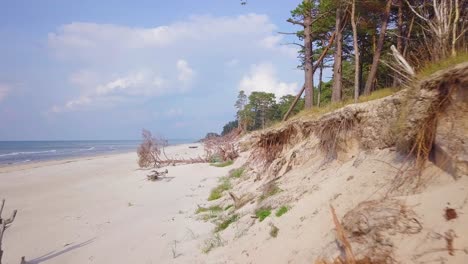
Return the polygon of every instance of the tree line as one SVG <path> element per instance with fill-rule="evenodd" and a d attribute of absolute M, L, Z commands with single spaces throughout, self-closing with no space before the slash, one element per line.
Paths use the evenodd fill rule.
<path fill-rule="evenodd" d="M 300 46 L 300 67 L 305 71 L 304 88 L 305 108 L 311 108 L 319 104 L 320 100 L 314 102 L 314 90 L 313 77 L 317 69 L 321 71 L 326 67 L 333 67 L 332 92 L 331 102 L 338 102 L 350 97 L 357 101 L 360 95 L 368 95 L 377 89 L 384 87 L 394 87 L 400 85 L 402 77 L 398 73 L 398 65 L 393 65 L 393 54 L 397 53 L 417 70 L 429 62 L 435 62 L 451 56 L 457 56 L 458 51 L 467 51 L 467 33 L 466 28 L 468 8 L 468 1 L 460 0 L 411 0 L 304 0 L 291 12 L 291 16 L 287 21 L 300 27 L 297 32 L 285 33 L 296 35 L 298 42 L 293 44 Z M 318 91 L 319 94 L 322 82 L 320 72 Z M 397 47 L 392 50 L 392 45 Z"/>
<path fill-rule="evenodd" d="M 279 98 L 277 103 L 273 94 L 254 92 L 248 97 L 241 91 L 236 104 L 237 120 L 230 122 L 224 127 L 223 133 L 236 126 L 246 130 L 252 130 L 262 128 L 278 120 L 285 120 L 290 115 L 305 109 L 320 107 L 329 102 L 339 102 L 350 99 L 357 102 L 360 96 L 369 95 L 379 89 L 390 87 L 398 87 L 404 84 L 407 72 L 413 73 L 429 64 L 460 55 L 466 56 L 468 49 L 468 34 L 466 25 L 468 21 L 468 1 L 464 0 L 347 0 L 302 0 L 292 12 L 286 21 L 298 27 L 297 31 L 280 33 L 292 35 L 296 40 L 288 44 L 300 46 L 298 54 L 299 63 L 298 67 L 304 71 L 304 84 L 297 96 L 289 95 Z M 326 82 L 322 81 L 324 68 L 333 68 L 332 80 Z M 318 84 L 313 85 L 316 73 L 319 80 Z"/>

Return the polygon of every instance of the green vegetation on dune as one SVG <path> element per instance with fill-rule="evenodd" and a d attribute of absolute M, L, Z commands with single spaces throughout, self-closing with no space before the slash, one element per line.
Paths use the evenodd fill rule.
<path fill-rule="evenodd" d="M 235 162 L 231 160 L 226 161 L 217 163 L 215 163 L 210 164 L 211 166 L 218 167 L 224 167 L 232 165 Z"/>
<path fill-rule="evenodd" d="M 440 70 L 446 69 L 457 64 L 465 62 L 468 62 L 468 52 L 460 52 L 454 57 L 449 57 L 443 60 L 428 63 L 421 68 L 417 73 L 417 77 L 422 78 L 429 76 L 434 73 Z"/>
<path fill-rule="evenodd" d="M 197 214 L 207 212 L 215 213 L 219 212 L 223 210 L 219 205 L 213 205 L 215 206 L 211 206 L 207 208 L 205 207 L 198 207 L 195 213 Z"/>
<path fill-rule="evenodd" d="M 222 221 L 216 226 L 215 231 L 215 232 L 219 232 L 226 229 L 228 226 L 234 222 L 235 222 L 239 219 L 239 215 L 235 214 L 233 214 L 226 219 Z"/>
<path fill-rule="evenodd" d="M 283 206 L 281 207 L 277 210 L 275 215 L 277 216 L 275 217 L 280 217 L 284 214 L 289 210 L 287 206 Z"/>
<path fill-rule="evenodd" d="M 235 178 L 240 178 L 243 174 L 245 170 L 244 166 L 239 168 L 235 169 L 230 172 L 230 177 Z"/>
<path fill-rule="evenodd" d="M 231 184 L 228 177 L 223 177 L 221 178 L 220 179 L 221 183 L 216 187 L 212 189 L 210 194 L 208 198 L 208 201 L 216 200 L 222 197 L 222 193 L 225 191 L 230 189 L 231 188 Z"/>
<path fill-rule="evenodd" d="M 255 213 L 255 214 L 261 223 L 266 217 L 267 217 L 271 215 L 271 209 L 269 208 L 262 208 L 258 209 Z"/>

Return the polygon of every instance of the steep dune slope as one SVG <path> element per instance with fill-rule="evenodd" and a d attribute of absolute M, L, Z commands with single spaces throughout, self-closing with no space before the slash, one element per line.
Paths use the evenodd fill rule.
<path fill-rule="evenodd" d="M 247 169 L 239 179 L 231 179 L 233 188 L 214 204 L 220 204 L 224 208 L 232 203 L 235 196 L 236 205 L 221 213 L 220 220 L 236 213 L 240 217 L 226 229 L 216 234 L 221 243 L 201 259 L 213 263 L 313 263 L 317 259 L 332 260 L 339 256 L 346 257 L 341 243 L 337 238 L 329 205 L 334 207 L 357 259 L 365 259 L 371 263 L 468 263 L 468 238 L 465 234 L 468 229 L 468 177 L 466 168 L 468 163 L 468 62 L 437 73 L 407 89 L 385 98 L 365 103 L 350 105 L 315 119 L 297 118 L 275 128 L 242 138 L 240 144 L 246 150 L 235 163 L 236 167 L 243 166 Z M 279 217 L 274 214 L 282 207 L 290 208 L 285 214 Z M 258 215 L 272 213 L 261 222 Z"/>

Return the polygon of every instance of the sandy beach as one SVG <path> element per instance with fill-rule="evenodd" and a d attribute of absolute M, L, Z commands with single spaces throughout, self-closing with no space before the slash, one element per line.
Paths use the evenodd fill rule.
<path fill-rule="evenodd" d="M 152 182 L 146 180 L 147 170 L 138 169 L 136 153 L 111 155 L 0 168 L 0 197 L 7 200 L 4 213 L 8 215 L 14 209 L 18 209 L 18 214 L 14 223 L 7 231 L 4 238 L 4 263 L 19 263 L 21 256 L 25 256 L 28 263 L 184 263 L 198 258 L 201 252 L 199 241 L 210 235 L 214 224 L 197 220 L 194 213 L 198 205 L 202 206 L 206 204 L 210 189 L 217 184 L 217 178 L 226 174 L 231 167 L 219 168 L 203 164 L 192 164 L 169 167 L 167 177 L 160 181 Z M 180 157 L 195 157 L 203 154 L 203 147 L 193 149 L 184 144 L 167 148 L 168 155 Z"/>

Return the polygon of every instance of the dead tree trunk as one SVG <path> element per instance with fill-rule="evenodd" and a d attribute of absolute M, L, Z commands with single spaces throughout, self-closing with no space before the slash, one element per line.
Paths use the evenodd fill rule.
<path fill-rule="evenodd" d="M 9 227 L 14 220 L 16 216 L 17 212 L 17 210 L 14 210 L 11 217 L 7 219 L 3 219 L 1 215 L 4 208 L 5 202 L 5 200 L 3 199 L 0 205 L 0 264 L 2 263 L 2 257 L 4 252 L 2 249 L 2 241 L 5 230 Z"/>
<path fill-rule="evenodd" d="M 376 75 L 382 49 L 384 44 L 386 32 L 387 27 L 390 14 L 391 4 L 392 6 L 392 0 L 387 0 L 387 2 L 383 16 L 381 28 L 379 37 L 376 49 L 374 54 L 373 59 L 372 65 L 367 79 L 364 91 L 365 94 L 368 95 L 373 91 L 373 86 Z"/>
<path fill-rule="evenodd" d="M 342 93 L 342 63 L 343 41 L 343 37 L 341 29 L 342 25 L 342 11 L 339 5 L 336 10 L 336 27 L 337 29 L 335 47 L 334 62 L 332 95 L 331 100 L 333 102 L 337 102 L 341 101 Z"/>

